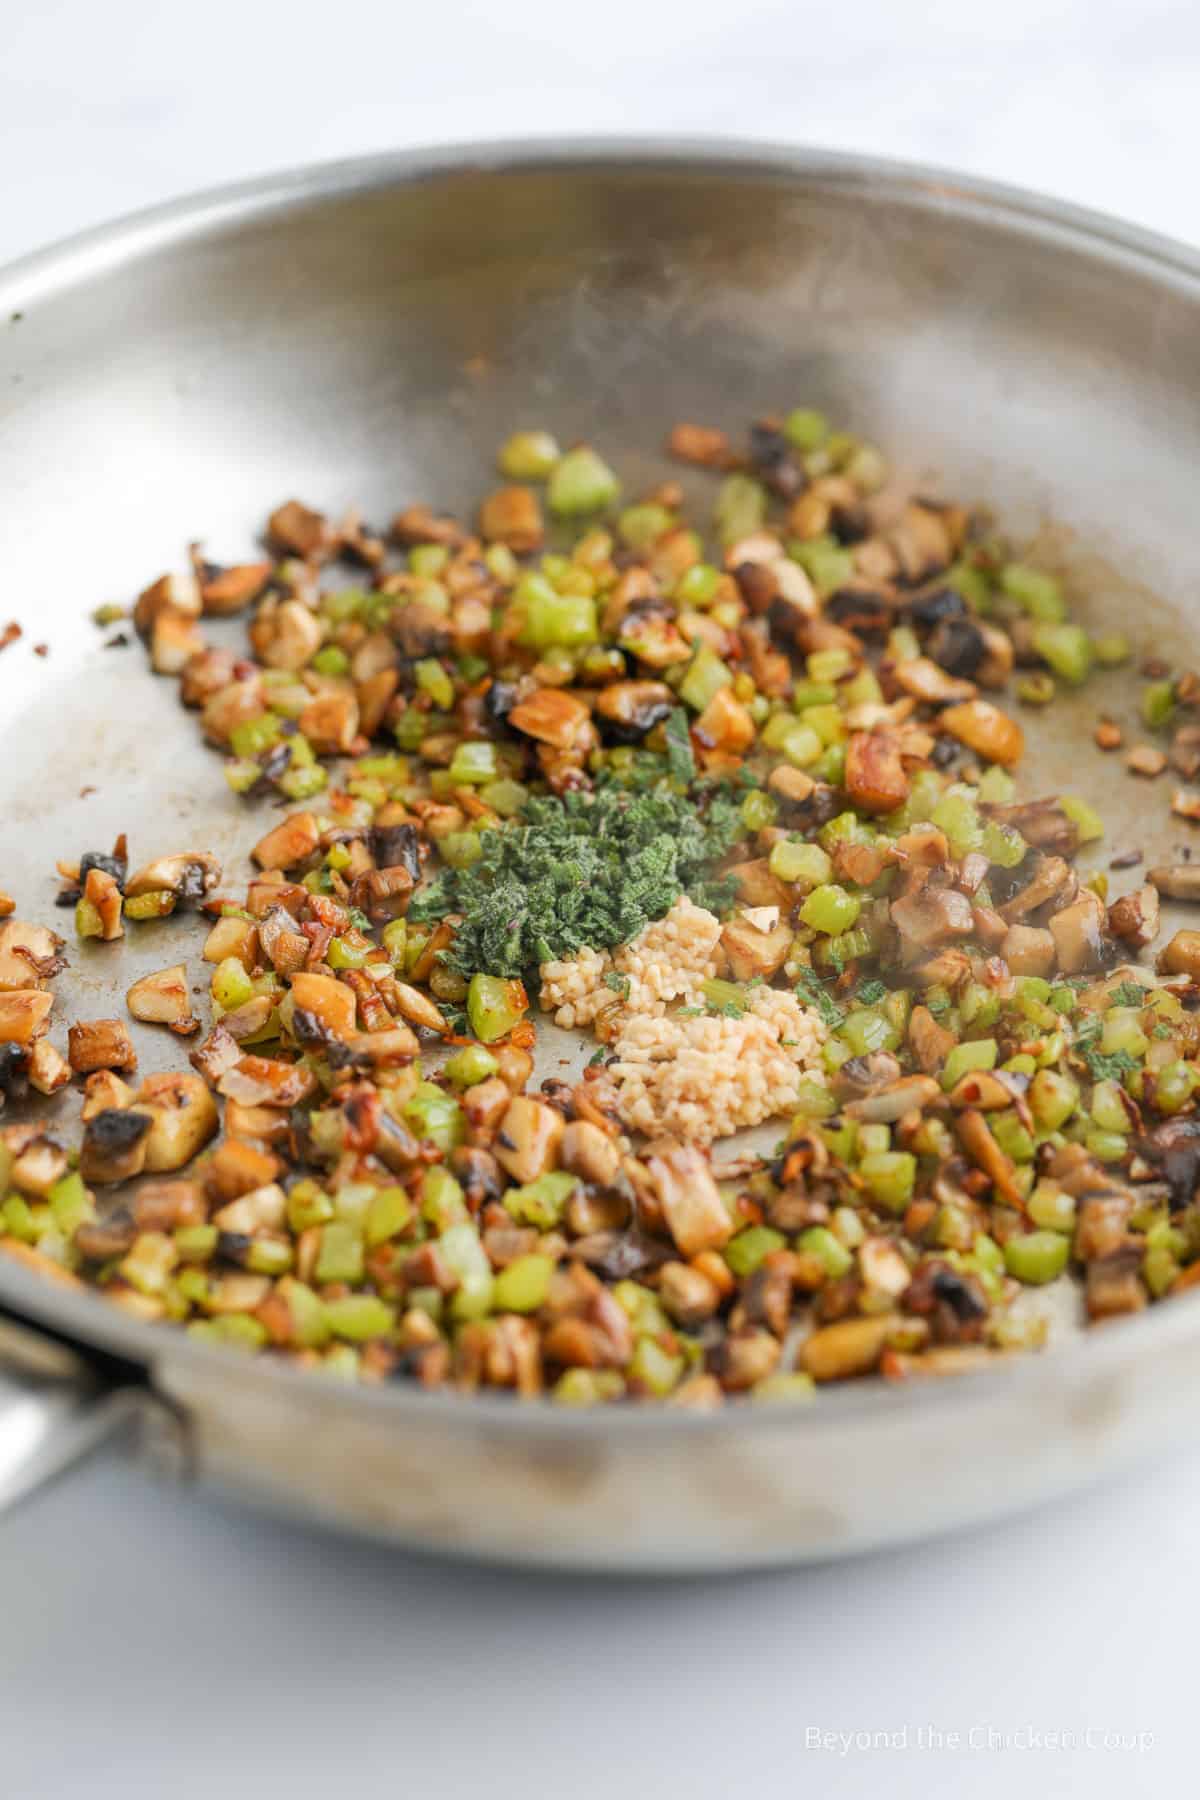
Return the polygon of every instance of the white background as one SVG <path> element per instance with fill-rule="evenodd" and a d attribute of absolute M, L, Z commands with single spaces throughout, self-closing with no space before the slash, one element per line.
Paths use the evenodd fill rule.
<path fill-rule="evenodd" d="M 0 1526 L 0 1795 L 6 1800 L 343 1795 L 725 1795 L 997 1795 L 1195 1791 L 1196 1620 L 1200 1613 L 1200 1469 L 1190 1396 L 1181 1396 L 1178 1460 L 1052 1512 L 935 1547 L 807 1573 L 665 1587 L 591 1584 L 446 1568 L 307 1533 L 153 1487 L 117 1464 L 94 1465 Z M 691 0 L 674 4 L 341 0 L 332 5 L 134 5 L 125 0 L 0 5 L 0 258 L 127 209 L 288 163 L 473 135 L 708 132 L 798 140 L 937 161 L 1058 193 L 1200 240 L 1200 16 L 1178 0 L 1004 0 L 1004 4 Z M 809 1731 L 907 1731 L 909 1749 L 806 1750 Z M 1143 1750 L 1040 1748 L 1035 1734 L 1088 1731 L 1154 1738 Z M 918 1726 L 986 1744 L 989 1726 L 1009 1749 L 917 1749 Z"/>

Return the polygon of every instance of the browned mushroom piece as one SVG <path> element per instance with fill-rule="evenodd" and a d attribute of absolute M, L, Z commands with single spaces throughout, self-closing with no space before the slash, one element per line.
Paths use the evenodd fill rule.
<path fill-rule="evenodd" d="M 68 1028 L 68 1060 L 75 1073 L 88 1074 L 99 1070 L 132 1071 L 137 1067 L 137 1055 L 126 1028 L 120 1020 L 79 1021 Z"/>
<path fill-rule="evenodd" d="M 1184 789 L 1175 789 L 1172 794 L 1170 806 L 1172 814 L 1191 822 L 1200 822 L 1200 792 L 1191 791 Z"/>
<path fill-rule="evenodd" d="M 571 749 L 591 725 L 588 706 L 574 695 L 558 689 L 540 687 L 512 709 L 507 718 L 514 729 L 558 749 Z"/>
<path fill-rule="evenodd" d="M 556 1166 L 565 1126 L 562 1116 L 557 1110 L 526 1095 L 511 1096 L 497 1124 L 497 1134 L 494 1150 L 497 1160 L 515 1182 L 524 1185 Z"/>
<path fill-rule="evenodd" d="M 178 618 L 196 618 L 201 614 L 202 604 L 199 584 L 194 574 L 169 574 L 161 577 L 145 589 L 138 597 L 133 610 L 133 618 L 136 629 L 144 637 L 150 636 L 156 619 L 163 611 L 169 611 Z"/>
<path fill-rule="evenodd" d="M 113 876 L 101 868 L 91 867 L 84 880 L 83 899 L 92 907 L 99 922 L 99 936 L 102 941 L 114 941 L 124 935 L 122 916 L 123 904 L 122 891 Z"/>
<path fill-rule="evenodd" d="M 1108 942 L 1104 933 L 1105 914 L 1102 904 L 1095 894 L 1085 889 L 1074 902 L 1049 918 L 1048 927 L 1054 939 L 1059 965 L 1065 974 L 1077 974 L 1103 967 Z"/>
<path fill-rule="evenodd" d="M 733 1223 L 728 1209 L 722 1200 L 706 1156 L 694 1146 L 663 1140 L 650 1146 L 645 1157 L 647 1170 L 669 1231 L 680 1251 L 689 1258 L 702 1251 L 721 1248 L 733 1234 Z"/>
<path fill-rule="evenodd" d="M 108 1108 L 96 1112 L 86 1121 L 80 1153 L 79 1172 L 86 1182 L 103 1185 L 121 1182 L 143 1172 L 146 1159 L 146 1143 L 153 1122 L 146 1113 L 125 1108 L 117 1109 Z"/>
<path fill-rule="evenodd" d="M 1186 902 L 1200 901 L 1200 862 L 1153 867 L 1147 873 L 1147 879 L 1164 898 Z"/>
<path fill-rule="evenodd" d="M 544 524 L 538 496 L 532 488 L 520 485 L 510 485 L 495 491 L 482 502 L 479 515 L 479 532 L 485 541 L 502 543 L 518 554 L 528 554 L 540 548 L 544 540 Z"/>
<path fill-rule="evenodd" d="M 898 809 L 908 797 L 910 786 L 895 739 L 882 732 L 855 732 L 849 737 L 846 748 L 845 785 L 850 798 L 858 806 L 869 813 L 886 813 Z"/>
<path fill-rule="evenodd" d="M 352 751 L 358 735 L 360 719 L 358 701 L 352 687 L 343 686 L 316 694 L 299 715 L 299 728 L 318 755 L 342 755 Z"/>
<path fill-rule="evenodd" d="M 211 851 L 198 851 L 157 858 L 129 876 L 123 886 L 126 899 L 152 893 L 169 892 L 181 903 L 197 904 L 216 888 L 221 876 L 221 862 Z"/>
<path fill-rule="evenodd" d="M 1158 933 L 1160 914 L 1159 892 L 1155 886 L 1148 883 L 1139 889 L 1118 899 L 1109 906 L 1107 914 L 1108 929 L 1112 935 L 1136 949 L 1143 948 L 1152 942 Z"/>
<path fill-rule="evenodd" d="M 1159 954 L 1156 967 L 1160 973 L 1186 975 L 1194 981 L 1200 981 L 1200 931 L 1182 930 L 1176 932 Z"/>
<path fill-rule="evenodd" d="M 1044 928 L 1018 924 L 1009 928 L 999 947 L 1001 955 L 1013 975 L 1046 978 L 1053 972 L 1057 955 L 1056 944 L 1052 932 Z"/>
<path fill-rule="evenodd" d="M 953 889 L 928 885 L 915 894 L 893 902 L 890 909 L 892 921 L 907 944 L 923 949 L 956 937 L 968 937 L 974 929 L 974 916 L 969 898 Z"/>
<path fill-rule="evenodd" d="M 679 460 L 707 468 L 721 470 L 735 468 L 740 460 L 733 450 L 726 433 L 719 429 L 681 422 L 673 428 L 667 442 L 668 453 Z"/>
<path fill-rule="evenodd" d="M 333 549 L 333 537 L 327 517 L 297 500 L 291 500 L 276 508 L 269 517 L 268 534 L 274 545 L 285 553 L 307 560 L 319 558 Z"/>
<path fill-rule="evenodd" d="M 1166 770 L 1168 761 L 1167 754 L 1156 746 L 1140 744 L 1131 748 L 1126 757 L 1126 766 L 1130 773 L 1147 778 L 1155 778 Z"/>
<path fill-rule="evenodd" d="M 986 810 L 992 818 L 1017 830 L 1031 847 L 1062 856 L 1071 856 L 1079 846 L 1079 833 L 1077 825 L 1054 797 L 1008 805 L 989 805 Z"/>
<path fill-rule="evenodd" d="M 738 981 L 766 980 L 774 976 L 787 960 L 795 935 L 790 925 L 780 920 L 777 907 L 745 909 L 722 928 L 721 944 L 729 963 L 731 976 Z"/>
<path fill-rule="evenodd" d="M 216 1105 L 205 1082 L 196 1074 L 166 1073 L 146 1077 L 139 1090 L 132 1110 L 150 1119 L 150 1129 L 146 1137 L 144 1168 L 150 1172 L 167 1172 L 183 1167 L 217 1132 L 219 1121 Z"/>
<path fill-rule="evenodd" d="M 318 850 L 321 834 L 315 817 L 311 812 L 302 811 L 290 815 L 279 825 L 266 834 L 252 849 L 251 856 L 262 868 L 286 870 L 297 867 L 308 860 Z"/>
<path fill-rule="evenodd" d="M 126 1000 L 131 1015 L 142 1022 L 164 1024 L 180 1035 L 189 1035 L 199 1029 L 199 1021 L 192 1016 L 186 964 L 181 963 L 145 976 L 133 984 L 127 992 Z"/>
<path fill-rule="evenodd" d="M 1058 856 L 1044 855 L 1037 859 L 1031 878 L 1026 885 L 999 909 L 1002 916 L 1010 925 L 1027 919 L 1040 908 L 1063 895 L 1066 890 L 1074 890 L 1076 883 L 1073 871 L 1064 859 Z"/>
<path fill-rule="evenodd" d="M 0 992 L 10 992 L 32 986 L 36 981 L 48 979 L 64 966 L 60 953 L 64 940 L 47 927 L 8 917 L 0 928 Z"/>

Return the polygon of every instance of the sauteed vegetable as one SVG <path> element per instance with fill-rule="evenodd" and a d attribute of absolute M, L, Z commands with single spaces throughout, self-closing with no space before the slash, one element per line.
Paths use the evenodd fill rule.
<path fill-rule="evenodd" d="M 1200 863 L 1158 868 L 1118 896 L 1073 861 L 1104 822 L 1070 793 L 1017 798 L 1023 708 L 1052 704 L 1058 687 L 1111 683 L 1130 646 L 1073 618 L 1056 576 L 1013 555 L 982 515 L 905 491 L 875 448 L 802 409 L 752 425 L 746 447 L 698 424 L 674 428 L 670 454 L 712 473 L 711 517 L 689 517 L 678 481 L 627 498 L 601 452 L 525 429 L 498 452 L 503 479 L 468 522 L 414 503 L 383 534 L 290 500 L 271 515 L 262 559 L 221 568 L 193 548 L 190 568 L 155 580 L 132 609 L 155 672 L 174 678 L 246 810 L 254 876 L 235 892 L 209 851 L 171 847 L 131 873 L 126 840 L 59 865 L 77 937 L 105 944 L 191 907 L 212 996 L 193 1013 L 194 960 L 162 968 L 128 990 L 131 1017 L 177 1034 L 191 1067 L 138 1080 L 136 1045 L 123 1019 L 76 1019 L 55 1047 L 54 987 L 69 935 L 0 912 L 0 1088 L 10 1105 L 84 1081 L 81 1135 L 58 1101 L 30 1101 L 0 1135 L 0 1249 L 147 1319 L 349 1379 L 506 1391 L 577 1405 L 630 1399 L 691 1407 L 810 1398 L 818 1384 L 877 1373 L 895 1381 L 974 1368 L 1044 1341 L 1045 1322 L 1021 1295 L 1074 1271 L 1092 1321 L 1129 1313 L 1200 1283 L 1200 931 L 1179 931 L 1146 963 L 1159 931 L 1159 898 L 1200 899 Z M 1148 741 L 1131 747 L 1098 707 L 1097 746 L 1125 752 L 1131 779 L 1200 775 L 1200 681 L 1152 666 L 1141 699 Z M 587 1066 L 534 1087 L 532 1049 L 544 1018 L 587 1039 Z M 250 610 L 248 651 L 206 636 L 209 621 Z M 1200 818 L 1200 797 L 1178 787 L 1169 802 L 1178 817 Z M 712 1145 L 756 1125 L 755 1147 Z"/>

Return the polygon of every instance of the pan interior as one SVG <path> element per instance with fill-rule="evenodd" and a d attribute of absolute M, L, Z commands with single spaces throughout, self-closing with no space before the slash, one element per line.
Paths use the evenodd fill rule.
<path fill-rule="evenodd" d="M 459 169 L 413 185 L 377 180 L 226 208 L 214 222 L 144 232 L 127 254 L 74 263 L 6 309 L 0 328 L 0 477 L 9 528 L 0 536 L 0 623 L 13 616 L 25 634 L 0 657 L 3 879 L 22 915 L 54 922 L 55 863 L 128 834 L 134 859 L 195 847 L 218 852 L 230 886 L 246 873 L 245 848 L 267 825 L 230 794 L 170 682 L 150 677 L 141 648 L 88 621 L 94 605 L 129 598 L 163 570 L 182 568 L 194 537 L 219 561 L 247 554 L 269 508 L 292 494 L 331 511 L 357 501 L 380 524 L 411 500 L 466 508 L 490 479 L 494 446 L 513 428 L 535 425 L 601 446 L 632 492 L 677 471 L 657 448 L 683 417 L 738 430 L 757 414 L 811 404 L 878 442 L 928 490 L 993 506 L 1002 525 L 1062 565 L 1086 623 L 1128 631 L 1139 653 L 1186 667 L 1200 560 L 1192 473 L 1200 460 L 1200 302 L 1194 281 L 923 180 L 889 179 L 817 165 L 789 174 L 716 159 L 707 166 L 600 158 L 573 166 Z M 1071 790 L 1100 809 L 1109 830 L 1080 866 L 1104 868 L 1117 850 L 1176 861 L 1190 829 L 1167 813 L 1165 785 L 1140 786 L 1091 744 L 1097 713 L 1111 713 L 1137 741 L 1136 685 L 1126 670 L 1023 720 L 1030 740 L 1019 796 Z M 56 983 L 55 1040 L 74 1017 L 124 1016 L 123 992 L 138 975 L 185 958 L 204 990 L 197 924 L 182 917 L 130 932 L 120 946 L 71 945 L 72 968 Z M 591 1049 L 544 1028 L 541 1073 L 562 1075 Z M 132 1025 L 143 1070 L 179 1065 L 179 1048 L 164 1035 Z M 42 1105 L 73 1133 L 79 1106 L 70 1094 Z M 1137 883 L 1138 869 L 1112 876 L 1113 894 Z"/>

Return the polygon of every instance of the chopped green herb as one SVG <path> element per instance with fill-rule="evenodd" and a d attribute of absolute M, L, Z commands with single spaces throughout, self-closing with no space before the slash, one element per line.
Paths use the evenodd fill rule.
<path fill-rule="evenodd" d="M 814 1008 L 829 1029 L 834 1030 L 844 1022 L 846 1014 L 836 1003 L 817 975 L 812 970 L 801 970 L 796 985 L 797 996 L 806 1004 Z"/>
<path fill-rule="evenodd" d="M 628 998 L 630 991 L 630 980 L 628 976 L 615 970 L 608 970 L 603 977 L 605 985 L 623 998 Z"/>
<path fill-rule="evenodd" d="M 866 981 L 859 989 L 856 995 L 856 999 L 862 1006 L 873 1006 L 885 999 L 888 991 L 885 984 L 877 979 Z"/>
<path fill-rule="evenodd" d="M 696 767 L 690 737 L 686 711 L 682 708 L 675 708 L 668 716 L 664 725 L 669 773 L 673 780 L 689 785 L 696 777 Z"/>
<path fill-rule="evenodd" d="M 1136 1059 L 1127 1049 L 1105 1054 L 1089 1047 L 1083 1047 L 1082 1054 L 1094 1081 L 1113 1079 L 1117 1080 L 1140 1067 Z"/>
<path fill-rule="evenodd" d="M 942 1016 L 950 1010 L 952 1004 L 948 996 L 944 994 L 929 994 L 925 1000 L 926 1009 L 936 1018 Z"/>
<path fill-rule="evenodd" d="M 1112 990 L 1109 997 L 1112 1005 L 1120 1007 L 1143 1007 L 1146 1003 L 1146 989 L 1140 984 L 1131 980 L 1125 980 Z"/>
<path fill-rule="evenodd" d="M 738 807 L 721 795 L 682 796 L 663 786 L 635 794 L 610 781 L 594 792 L 531 797 L 520 820 L 480 834 L 480 856 L 467 868 L 445 870 L 408 908 L 409 923 L 439 919 L 452 911 L 466 915 L 447 961 L 462 974 L 485 973 L 512 978 L 549 959 L 570 957 L 582 948 L 603 949 L 629 941 L 646 923 L 664 916 L 683 891 L 699 904 L 721 911 L 732 898 L 732 882 L 710 876 L 712 867 L 742 833 Z"/>

